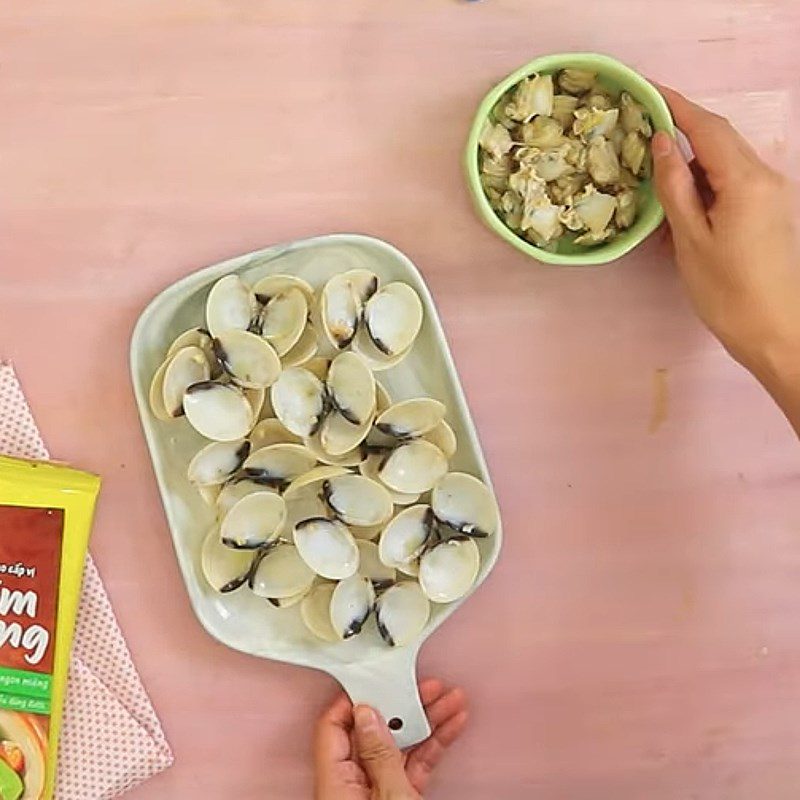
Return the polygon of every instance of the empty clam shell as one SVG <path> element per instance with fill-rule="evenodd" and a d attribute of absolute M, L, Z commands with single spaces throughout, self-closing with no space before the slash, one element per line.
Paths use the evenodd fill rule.
<path fill-rule="evenodd" d="M 359 464 L 359 470 L 362 475 L 373 480 L 380 482 L 379 472 L 379 468 L 385 458 L 382 454 L 376 453 L 369 456 Z M 420 496 L 420 493 L 407 493 L 397 492 L 390 489 L 389 492 L 395 505 L 407 506 L 417 502 Z"/>
<path fill-rule="evenodd" d="M 214 338 L 229 330 L 248 330 L 256 314 L 257 304 L 254 295 L 238 275 L 227 275 L 216 282 L 209 293 L 206 305 L 206 317 L 207 329 Z"/>
<path fill-rule="evenodd" d="M 300 437 L 311 437 L 319 428 L 326 410 L 325 391 L 323 383 L 312 373 L 302 367 L 293 367 L 283 371 L 271 389 L 271 400 L 276 416 L 288 430 Z"/>
<path fill-rule="evenodd" d="M 371 526 L 360 526 L 350 525 L 349 528 L 355 539 L 366 541 L 376 539 L 382 531 L 384 527 L 384 523 Z"/>
<path fill-rule="evenodd" d="M 422 437 L 439 448 L 448 460 L 452 459 L 457 450 L 457 438 L 452 428 L 446 421 L 442 420 L 437 426 Z"/>
<path fill-rule="evenodd" d="M 255 419 L 252 408 L 245 394 L 235 386 L 221 384 L 210 380 L 191 385 L 184 394 L 183 405 L 189 423 L 202 435 L 209 439 L 217 441 L 231 441 L 245 438 L 253 426 Z"/>
<path fill-rule="evenodd" d="M 250 480 L 244 479 L 234 479 L 223 486 L 216 498 L 217 518 L 222 521 L 232 508 L 243 498 L 254 493 L 268 491 L 269 488 Z"/>
<path fill-rule="evenodd" d="M 349 474 L 347 468 L 331 465 L 323 465 L 321 466 L 315 466 L 311 469 L 296 477 L 287 488 L 284 495 L 287 500 L 297 493 L 304 489 L 311 488 L 314 492 L 318 492 L 323 482 L 329 479 Z"/>
<path fill-rule="evenodd" d="M 370 337 L 368 332 L 364 326 L 360 326 L 353 340 L 352 347 L 353 351 L 357 353 L 363 357 L 373 371 L 381 371 L 389 369 L 397 365 L 407 356 L 411 349 L 410 347 L 398 354 L 391 356 L 387 356 L 379 350 Z"/>
<path fill-rule="evenodd" d="M 211 377 L 214 379 L 218 378 L 222 371 L 221 367 L 218 363 L 213 348 L 213 339 L 208 331 L 203 328 L 197 327 L 188 330 L 179 335 L 173 342 L 167 353 L 167 358 L 171 357 L 179 350 L 189 346 L 196 346 L 203 350 L 209 363 L 211 371 Z"/>
<path fill-rule="evenodd" d="M 199 486 L 208 486 L 222 484 L 228 480 L 241 466 L 250 453 L 251 444 L 247 439 L 229 442 L 214 442 L 202 448 L 194 457 L 188 466 L 188 477 L 191 482 Z"/>
<path fill-rule="evenodd" d="M 268 394 L 267 388 L 248 389 L 243 389 L 244 395 L 250 404 L 252 411 L 254 420 L 260 419 L 263 411 Z"/>
<path fill-rule="evenodd" d="M 446 411 L 444 404 L 431 398 L 414 398 L 397 403 L 382 413 L 375 421 L 375 425 L 379 430 L 388 435 L 401 439 L 419 437 L 435 428 L 444 418 Z"/>
<path fill-rule="evenodd" d="M 418 571 L 418 560 L 430 539 L 435 520 L 430 507 L 426 505 L 414 505 L 398 513 L 382 532 L 379 544 L 379 559 L 386 565 L 409 575 L 416 575 Z"/>
<path fill-rule="evenodd" d="M 308 316 L 308 304 L 305 294 L 299 289 L 290 286 L 270 298 L 262 310 L 259 321 L 261 335 L 272 345 L 279 356 L 283 356 L 291 350 L 301 337 L 305 329 Z"/>
<path fill-rule="evenodd" d="M 320 381 L 324 382 L 326 380 L 329 369 L 332 362 L 330 358 L 320 356 L 316 356 L 302 366 L 317 377 Z"/>
<path fill-rule="evenodd" d="M 151 410 L 155 417 L 160 420 L 165 421 L 173 419 L 172 415 L 167 410 L 164 400 L 164 377 L 171 360 L 169 356 L 158 368 L 154 374 L 150 385 L 149 394 L 149 402 Z"/>
<path fill-rule="evenodd" d="M 298 522 L 294 529 L 294 542 L 301 557 L 315 573 L 325 578 L 337 580 L 347 578 L 356 573 L 359 565 L 359 552 L 355 541 L 347 527 L 342 522 L 321 517 L 317 517 Z"/>
<path fill-rule="evenodd" d="M 386 565 L 379 559 L 379 548 L 374 542 L 367 540 L 356 540 L 359 556 L 358 574 L 371 580 L 375 588 L 383 588 L 394 582 L 396 577 L 396 569 Z"/>
<path fill-rule="evenodd" d="M 379 471 L 380 480 L 393 490 L 406 493 L 420 493 L 430 490 L 447 471 L 447 460 L 441 450 L 429 442 L 422 439 L 415 439 L 401 445 L 389 454 Z"/>
<path fill-rule="evenodd" d="M 303 332 L 297 341 L 281 358 L 281 363 L 284 368 L 295 366 L 299 366 L 305 364 L 315 356 L 318 350 L 318 343 L 317 334 L 313 326 L 307 324 Z"/>
<path fill-rule="evenodd" d="M 258 596 L 270 599 L 289 598 L 310 589 L 315 578 L 315 574 L 301 558 L 294 545 L 281 543 L 262 555 L 249 579 L 250 589 Z"/>
<path fill-rule="evenodd" d="M 330 343 L 337 349 L 343 349 L 350 345 L 358 327 L 364 303 L 377 290 L 378 282 L 377 276 L 367 270 L 358 269 L 335 275 L 323 287 L 320 299 L 320 317 L 323 330 Z"/>
<path fill-rule="evenodd" d="M 424 593 L 433 603 L 448 603 L 458 599 L 465 595 L 475 583 L 480 565 L 480 555 L 474 540 L 466 537 L 457 537 L 442 542 L 425 552 L 420 558 L 419 571 L 419 583 Z"/>
<path fill-rule="evenodd" d="M 294 275 L 278 273 L 278 274 L 269 275 L 256 282 L 253 286 L 253 291 L 257 299 L 262 305 L 266 305 L 272 297 L 288 289 L 293 288 L 300 290 L 306 298 L 309 304 L 313 301 L 314 295 L 314 289 L 308 282 Z"/>
<path fill-rule="evenodd" d="M 254 427 L 249 436 L 249 440 L 254 451 L 273 444 L 286 443 L 302 444 L 302 439 L 288 431 L 278 419 L 274 418 L 269 418 L 261 421 Z"/>
<path fill-rule="evenodd" d="M 371 340 L 382 353 L 390 357 L 403 353 L 411 347 L 421 327 L 423 315 L 422 304 L 416 292 L 405 283 L 395 282 L 387 285 L 371 297 L 364 307 L 364 323 Z"/>
<path fill-rule="evenodd" d="M 360 633 L 367 618 L 375 603 L 375 591 L 370 580 L 358 575 L 354 575 L 338 583 L 331 596 L 330 609 L 331 624 L 339 639 L 348 639 Z"/>
<path fill-rule="evenodd" d="M 202 486 L 198 485 L 197 487 L 198 493 L 205 504 L 215 510 L 217 503 L 217 501 L 222 489 L 222 485 L 210 485 Z"/>
<path fill-rule="evenodd" d="M 285 488 L 298 477 L 312 469 L 316 463 L 316 459 L 304 445 L 289 443 L 277 443 L 252 452 L 243 464 L 242 471 L 243 476 L 258 483 L 280 489 Z"/>
<path fill-rule="evenodd" d="M 354 425 L 345 419 L 340 412 L 335 411 L 326 415 L 320 430 L 319 443 L 326 454 L 335 458 L 353 452 L 366 438 L 370 431 L 373 419 L 372 414 L 359 425 Z"/>
<path fill-rule="evenodd" d="M 168 414 L 172 417 L 178 417 L 184 414 L 183 400 L 185 391 L 192 385 L 203 381 L 207 381 L 210 377 L 210 368 L 205 354 L 199 347 L 191 346 L 177 351 L 167 365 L 163 377 L 163 394 L 164 406 Z"/>
<path fill-rule="evenodd" d="M 207 535 L 202 543 L 200 559 L 202 574 L 213 589 L 224 594 L 239 588 L 246 582 L 252 561 L 252 553 L 242 550 L 234 550 L 222 544 L 218 530 L 214 528 Z"/>
<path fill-rule="evenodd" d="M 427 623 L 430 616 L 430 603 L 417 582 L 402 582 L 388 589 L 376 601 L 375 608 L 378 631 L 385 642 L 391 646 L 405 646 L 418 637 Z"/>
<path fill-rule="evenodd" d="M 222 542 L 227 547 L 242 550 L 253 550 L 263 546 L 278 537 L 286 517 L 286 505 L 282 497 L 272 492 L 263 491 L 250 494 L 244 497 L 233 506 L 222 521 L 220 531 Z"/>
<path fill-rule="evenodd" d="M 354 352 L 344 352 L 335 358 L 331 364 L 327 377 L 327 387 L 333 406 L 345 420 L 355 426 L 359 426 L 371 418 L 375 410 L 376 402 L 376 390 L 374 376 L 365 360 Z"/>
<path fill-rule="evenodd" d="M 318 460 L 324 464 L 346 467 L 354 467 L 359 465 L 365 456 L 360 445 L 338 456 L 334 456 L 328 453 L 323 447 L 321 441 L 321 431 L 319 431 L 313 436 L 304 438 L 303 441 L 306 447 L 315 455 Z"/>
<path fill-rule="evenodd" d="M 281 362 L 272 346 L 262 338 L 250 332 L 238 330 L 232 330 L 221 333 L 213 342 L 215 355 L 225 371 L 234 383 L 243 388 L 263 389 L 272 385 L 281 373 Z"/>
<path fill-rule="evenodd" d="M 389 408 L 393 403 L 391 395 L 382 383 L 376 380 L 375 382 L 376 396 L 376 413 L 379 414 Z"/>
<path fill-rule="evenodd" d="M 334 514 L 345 523 L 358 526 L 371 526 L 383 523 L 391 517 L 393 506 L 391 496 L 385 487 L 374 481 L 359 475 L 349 474 L 331 478 L 323 482 L 322 487 L 323 496 Z"/>
<path fill-rule="evenodd" d="M 309 594 L 312 587 L 311 586 L 293 595 L 283 598 L 277 598 L 273 597 L 267 598 L 268 602 L 273 606 L 277 608 L 289 608 L 302 602 L 307 596 Z"/>
<path fill-rule="evenodd" d="M 431 506 L 438 520 L 457 532 L 473 537 L 481 538 L 492 535 L 496 532 L 499 524 L 499 515 L 496 502 L 492 493 L 482 481 L 466 473 L 452 472 L 443 477 L 433 489 L 431 496 Z"/>
<path fill-rule="evenodd" d="M 332 595 L 337 585 L 330 583 L 320 583 L 312 588 L 308 595 L 302 601 L 300 610 L 303 621 L 310 632 L 320 639 L 330 642 L 338 641 L 339 637 L 332 625 L 330 609 Z"/>

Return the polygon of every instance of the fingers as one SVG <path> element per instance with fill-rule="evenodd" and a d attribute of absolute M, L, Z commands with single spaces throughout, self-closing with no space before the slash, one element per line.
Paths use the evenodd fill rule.
<path fill-rule="evenodd" d="M 403 756 L 395 743 L 392 735 L 382 717 L 371 706 L 357 705 L 354 709 L 354 742 L 357 757 L 367 774 L 373 788 L 379 796 L 391 796 L 399 799 L 417 797 L 409 783 L 405 773 Z"/>
<path fill-rule="evenodd" d="M 441 680 L 433 678 L 421 680 L 419 686 L 419 690 L 421 701 L 426 708 L 440 698 L 446 692 L 447 688 Z"/>
<path fill-rule="evenodd" d="M 669 106 L 678 127 L 686 135 L 699 162 L 708 175 L 712 188 L 717 191 L 730 181 L 742 180 L 743 165 L 753 165 L 760 164 L 760 160 L 751 146 L 725 118 L 708 110 L 693 102 L 674 90 L 664 86 L 659 87 Z"/>
<path fill-rule="evenodd" d="M 462 708 L 436 728 L 430 738 L 415 748 L 408 756 L 406 767 L 406 775 L 418 792 L 423 793 L 430 779 L 432 773 L 441 760 L 447 749 L 463 732 L 468 722 L 468 712 Z"/>
<path fill-rule="evenodd" d="M 461 688 L 457 687 L 443 693 L 434 703 L 426 706 L 426 712 L 432 728 L 436 729 L 456 714 L 466 709 L 467 702 L 465 694 Z"/>
<path fill-rule="evenodd" d="M 657 194 L 667 216 L 677 246 L 700 240 L 709 233 L 708 220 L 690 168 L 672 137 L 663 131 L 658 131 L 653 138 L 652 144 L 654 179 Z"/>
<path fill-rule="evenodd" d="M 352 705 L 346 694 L 340 693 L 326 710 L 320 716 L 316 724 L 314 740 L 314 755 L 317 768 L 347 760 L 351 756 L 350 733 L 353 723 Z"/>

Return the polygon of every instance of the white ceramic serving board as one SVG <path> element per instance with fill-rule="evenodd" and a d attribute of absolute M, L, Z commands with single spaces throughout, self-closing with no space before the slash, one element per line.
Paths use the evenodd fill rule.
<path fill-rule="evenodd" d="M 361 635 L 345 642 L 329 644 L 316 639 L 303 625 L 298 606 L 279 610 L 245 590 L 223 596 L 210 589 L 200 572 L 200 544 L 214 521 L 213 513 L 186 479 L 186 467 L 192 455 L 206 442 L 182 419 L 169 422 L 158 421 L 149 411 L 148 396 L 150 381 L 173 339 L 185 329 L 205 325 L 204 308 L 210 286 L 222 276 L 236 271 L 250 284 L 267 274 L 280 272 L 298 275 L 319 289 L 332 274 L 356 267 L 368 267 L 378 275 L 382 284 L 397 280 L 410 284 L 420 295 L 426 313 L 423 326 L 412 352 L 396 367 L 378 374 L 394 401 L 424 395 L 442 400 L 448 408 L 447 418 L 458 438 L 458 449 L 450 468 L 475 474 L 491 486 L 481 449 L 433 300 L 417 268 L 401 252 L 380 240 L 358 235 L 338 234 L 295 242 L 241 256 L 189 275 L 157 296 L 139 318 L 131 342 L 131 368 L 136 397 L 177 556 L 194 611 L 207 632 L 222 643 L 245 653 L 324 670 L 339 680 L 354 701 L 375 705 L 387 719 L 398 718 L 403 726 L 394 735 L 402 748 L 426 738 L 430 732 L 416 688 L 416 655 L 422 643 L 462 602 L 434 606 L 430 621 L 416 641 L 403 648 L 388 648 L 379 637 L 372 617 Z M 477 585 L 486 577 L 496 561 L 502 540 L 501 529 L 493 538 L 478 540 L 482 561 Z"/>

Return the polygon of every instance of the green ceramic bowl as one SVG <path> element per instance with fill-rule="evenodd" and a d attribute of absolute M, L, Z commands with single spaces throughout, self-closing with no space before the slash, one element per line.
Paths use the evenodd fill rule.
<path fill-rule="evenodd" d="M 588 248 L 577 246 L 565 241 L 555 253 L 538 247 L 519 236 L 505 225 L 490 206 L 480 182 L 478 141 L 482 127 L 490 112 L 502 95 L 521 80 L 535 73 L 553 73 L 568 67 L 595 71 L 602 82 L 615 89 L 628 91 L 633 98 L 647 109 L 655 130 L 664 130 L 675 136 L 675 128 L 668 106 L 656 88 L 638 73 L 615 59 L 596 53 L 564 53 L 540 57 L 519 68 L 494 87 L 481 102 L 469 133 L 465 155 L 465 167 L 468 185 L 479 215 L 490 228 L 515 247 L 540 261 L 552 264 L 572 266 L 598 265 L 620 258 L 639 244 L 657 228 L 663 219 L 663 210 L 655 195 L 650 181 L 643 182 L 640 190 L 644 196 L 643 205 L 633 225 L 606 244 Z"/>

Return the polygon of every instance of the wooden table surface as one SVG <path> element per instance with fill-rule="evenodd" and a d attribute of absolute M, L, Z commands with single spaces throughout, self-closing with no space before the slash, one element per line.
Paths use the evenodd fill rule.
<path fill-rule="evenodd" d="M 330 231 L 368 232 L 397 244 L 419 264 L 438 302 L 497 486 L 508 536 L 498 567 L 483 588 L 423 649 L 421 670 L 465 685 L 472 701 L 472 725 L 441 770 L 429 796 L 435 800 L 690 800 L 795 800 L 800 786 L 800 474 L 797 443 L 770 401 L 692 317 L 663 244 L 653 239 L 617 265 L 573 271 L 539 267 L 482 228 L 471 211 L 459 168 L 460 150 L 476 104 L 493 82 L 542 51 L 602 50 L 729 113 L 769 159 L 797 173 L 800 6 L 795 0 L 572 0 L 393 0 L 138 0 L 13 0 L 0 5 L 0 355 L 14 362 L 53 455 L 101 473 L 106 480 L 92 547 L 134 655 L 177 755 L 175 767 L 130 794 L 131 800 L 286 800 L 310 796 L 310 724 L 335 687 L 322 674 L 246 657 L 213 643 L 194 619 L 180 579 L 133 404 L 126 353 L 135 318 L 155 293 L 195 268 L 272 243 Z"/>

